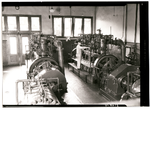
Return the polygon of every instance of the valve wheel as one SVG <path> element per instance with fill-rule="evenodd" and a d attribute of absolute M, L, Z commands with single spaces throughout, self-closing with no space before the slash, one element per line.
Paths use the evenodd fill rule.
<path fill-rule="evenodd" d="M 104 74 L 108 74 L 106 73 L 110 74 L 120 63 L 119 59 L 113 55 L 107 55 L 100 57 L 95 60 L 94 65 L 95 73 L 97 78 L 102 78 Z"/>

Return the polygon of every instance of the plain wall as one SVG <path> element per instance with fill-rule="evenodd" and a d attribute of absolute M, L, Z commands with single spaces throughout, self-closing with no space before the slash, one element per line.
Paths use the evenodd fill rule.
<path fill-rule="evenodd" d="M 129 5 L 128 3 L 127 9 L 128 7 L 127 16 L 127 42 L 134 42 L 135 32 L 135 15 L 136 17 L 135 13 L 136 9 L 136 4 L 131 4 Z"/>
<path fill-rule="evenodd" d="M 127 7 L 128 7 L 127 16 L 127 42 L 134 42 L 135 36 L 135 25 L 136 9 L 136 4 L 128 4 Z M 136 35 L 137 33 L 136 38 L 136 43 L 140 43 L 140 5 L 138 4 L 137 20 L 137 28 Z"/>
<path fill-rule="evenodd" d="M 137 32 L 136 43 L 140 43 L 140 5 L 138 3 L 138 8 L 137 21 Z"/>
<path fill-rule="evenodd" d="M 127 45 L 131 46 L 131 51 L 134 51 L 135 44 L 134 43 L 135 41 L 136 45 L 136 51 L 137 65 L 140 65 L 140 5 L 138 4 L 137 20 L 137 24 L 136 39 L 135 38 L 135 27 L 136 11 L 136 4 L 128 4 L 127 7 L 127 11 L 128 9 L 127 14 Z"/>
<path fill-rule="evenodd" d="M 99 29 L 101 29 L 102 33 L 105 34 L 110 34 L 110 26 L 111 28 L 111 34 L 114 35 L 114 39 L 116 37 L 125 41 L 125 33 L 126 15 L 126 6 L 119 6 L 103 7 L 105 6 L 99 7 L 99 5 L 96 9 L 96 30 Z M 134 42 L 135 32 L 135 26 L 136 8 L 136 4 L 127 4 L 127 38 L 126 36 L 127 42 Z M 139 5 L 138 3 L 138 7 L 137 24 L 137 32 L 136 43 L 140 43 L 140 16 L 139 18 L 140 10 Z M 123 21 L 124 23 L 124 29 L 123 26 Z"/>
<path fill-rule="evenodd" d="M 124 6 L 116 6 L 106 7 L 102 6 L 104 7 L 97 7 L 96 16 L 96 31 L 97 29 L 101 29 L 101 30 L 104 35 L 109 35 L 110 33 L 110 27 L 111 29 L 111 34 L 114 35 L 114 39 L 116 37 L 120 39 L 124 38 L 123 37 L 123 18 L 124 12 L 123 14 L 124 9 L 123 11 Z"/>

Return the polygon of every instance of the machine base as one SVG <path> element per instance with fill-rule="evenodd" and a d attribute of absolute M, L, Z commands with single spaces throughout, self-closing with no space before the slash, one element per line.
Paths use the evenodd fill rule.
<path fill-rule="evenodd" d="M 107 93 L 102 89 L 100 89 L 99 94 L 105 97 L 107 100 L 112 101 L 120 101 L 121 97 L 120 99 L 118 96 L 115 98 L 109 94 Z"/>

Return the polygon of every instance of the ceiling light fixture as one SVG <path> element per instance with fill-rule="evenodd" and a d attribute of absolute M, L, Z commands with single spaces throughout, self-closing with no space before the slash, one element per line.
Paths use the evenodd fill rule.
<path fill-rule="evenodd" d="M 19 6 L 15 6 L 15 9 L 18 10 L 21 8 Z"/>
<path fill-rule="evenodd" d="M 49 11 L 51 12 L 49 13 L 53 13 L 55 11 L 52 6 Z"/>

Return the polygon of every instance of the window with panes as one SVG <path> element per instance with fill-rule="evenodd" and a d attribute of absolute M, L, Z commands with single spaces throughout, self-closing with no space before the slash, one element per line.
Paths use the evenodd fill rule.
<path fill-rule="evenodd" d="M 41 24 L 41 17 L 40 15 L 36 16 L 30 15 L 3 15 L 2 18 L 2 32 L 5 34 L 18 34 L 18 31 L 21 34 L 27 33 L 28 34 L 35 32 L 40 32 L 42 31 Z M 9 40 L 11 46 L 10 47 L 10 54 L 17 54 L 17 39 L 14 35 L 14 37 L 10 37 Z M 21 37 L 22 44 L 22 53 L 25 54 L 26 50 L 30 49 L 29 48 L 29 38 L 27 37 Z"/>
<path fill-rule="evenodd" d="M 3 15 L 2 18 L 2 31 L 7 33 L 7 32 L 11 33 L 12 32 L 14 33 L 19 31 L 20 32 L 41 32 L 42 30 L 41 15 L 35 15 L 37 16 L 33 15 Z"/>
<path fill-rule="evenodd" d="M 93 28 L 93 17 L 85 17 L 81 16 L 83 17 L 75 16 L 53 16 L 52 20 L 53 22 L 53 34 L 57 36 L 58 37 L 76 37 L 80 35 L 78 34 L 92 34 Z"/>

